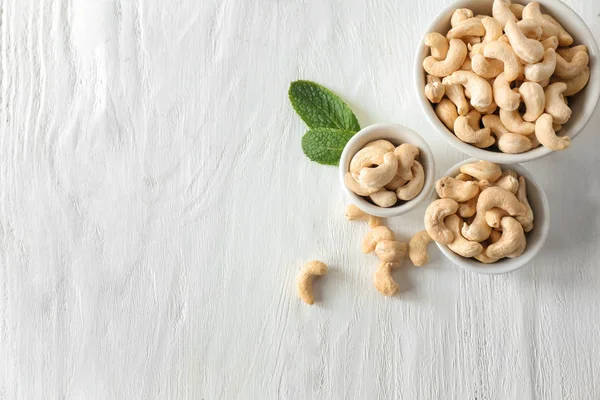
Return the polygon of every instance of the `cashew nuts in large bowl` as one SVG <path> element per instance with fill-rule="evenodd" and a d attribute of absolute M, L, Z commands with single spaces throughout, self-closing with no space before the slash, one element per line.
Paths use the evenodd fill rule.
<path fill-rule="evenodd" d="M 476 158 L 501 163 L 519 163 L 533 160 L 569 147 L 573 138 L 584 128 L 593 114 L 600 96 L 600 67 L 598 60 L 599 50 L 593 35 L 580 17 L 560 0 L 541 0 L 537 2 L 502 0 L 458 0 L 438 14 L 428 28 L 416 55 L 415 76 L 417 95 L 429 120 L 450 144 L 459 150 Z"/>
<path fill-rule="evenodd" d="M 339 163 L 339 176 L 342 187 L 353 203 L 366 213 L 381 217 L 399 216 L 411 210 L 428 198 L 433 186 L 435 175 L 434 158 L 428 145 L 418 133 L 402 125 L 379 123 L 362 129 L 351 138 L 344 148 Z"/>
<path fill-rule="evenodd" d="M 548 235 L 550 222 L 549 207 L 545 193 L 537 183 L 531 173 L 518 164 L 498 164 L 470 159 L 457 164 L 447 171 L 438 182 L 432 201 L 426 212 L 425 223 L 428 232 L 444 255 L 453 262 L 464 269 L 483 274 L 501 274 L 513 271 L 525 265 L 533 259 L 543 246 Z M 479 190 L 475 191 L 473 186 L 478 186 Z"/>

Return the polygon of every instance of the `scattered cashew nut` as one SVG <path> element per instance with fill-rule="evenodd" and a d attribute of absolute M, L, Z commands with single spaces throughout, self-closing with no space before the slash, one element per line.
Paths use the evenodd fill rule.
<path fill-rule="evenodd" d="M 407 256 L 408 245 L 406 242 L 402 242 L 391 240 L 383 240 L 376 244 L 375 252 L 381 261 L 386 261 L 390 262 L 399 261 Z"/>
<path fill-rule="evenodd" d="M 424 230 L 417 233 L 410 239 L 408 247 L 409 257 L 412 262 L 414 266 L 423 266 L 427 264 L 429 260 L 427 249 L 428 245 L 432 242 L 431 236 Z"/>
<path fill-rule="evenodd" d="M 301 270 L 297 280 L 297 292 L 301 300 L 310 305 L 314 304 L 314 296 L 312 288 L 312 283 L 315 277 L 327 274 L 327 265 L 320 261 L 312 261 L 305 264 Z"/>
<path fill-rule="evenodd" d="M 381 225 L 381 219 L 378 217 L 369 214 L 363 211 L 355 205 L 349 204 L 346 209 L 345 215 L 348 220 L 363 220 L 368 223 L 369 227 L 373 228 Z"/>
<path fill-rule="evenodd" d="M 374 285 L 378 291 L 382 294 L 386 296 L 392 296 L 398 291 L 399 287 L 391 275 L 391 271 L 400 267 L 400 262 L 382 262 L 379 266 L 374 275 Z"/>
<path fill-rule="evenodd" d="M 378 226 L 371 229 L 364 238 L 362 244 L 361 251 L 366 254 L 367 254 L 373 251 L 378 243 L 384 240 L 394 240 L 395 236 L 392 230 L 386 226 Z"/>

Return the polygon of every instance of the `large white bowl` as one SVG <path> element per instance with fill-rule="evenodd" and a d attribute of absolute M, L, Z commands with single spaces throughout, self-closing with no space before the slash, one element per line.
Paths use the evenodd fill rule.
<path fill-rule="evenodd" d="M 586 87 L 576 95 L 569 98 L 569 105 L 572 110 L 572 115 L 568 123 L 564 125 L 559 134 L 573 138 L 586 126 L 596 107 L 600 94 L 600 64 L 598 47 L 592 34 L 581 18 L 571 9 L 559 0 L 539 0 L 542 6 L 542 11 L 555 17 L 574 38 L 574 45 L 585 44 L 588 48 L 590 59 L 590 78 Z M 422 42 L 418 47 L 415 59 L 415 77 L 417 96 L 426 115 L 436 130 L 453 146 L 462 152 L 476 158 L 499 163 L 518 163 L 530 161 L 551 154 L 550 150 L 542 146 L 521 154 L 507 154 L 497 151 L 492 151 L 478 148 L 459 139 L 441 122 L 435 113 L 434 107 L 425 96 L 426 74 L 422 66 L 423 59 L 428 56 L 429 48 Z M 459 0 L 451 4 L 437 15 L 422 37 L 431 32 L 439 32 L 445 34 L 450 28 L 450 19 L 454 10 L 458 8 L 471 8 L 475 14 L 482 14 L 491 15 L 491 11 L 493 0 Z M 527 4 L 527 1 L 515 0 L 512 3 Z"/>
<path fill-rule="evenodd" d="M 532 231 L 526 234 L 527 244 L 526 249 L 521 256 L 512 259 L 506 258 L 500 260 L 492 264 L 484 264 L 473 258 L 466 258 L 458 255 L 452 251 L 445 245 L 440 244 L 436 242 L 437 246 L 447 258 L 462 268 L 474 272 L 484 274 L 504 274 L 520 268 L 532 260 L 535 256 L 542 248 L 547 238 L 549 232 L 550 220 L 549 204 L 544 191 L 536 182 L 532 174 L 520 165 L 514 164 L 510 165 L 500 164 L 502 170 L 509 169 L 514 171 L 519 175 L 525 177 L 527 188 L 527 197 L 534 214 L 534 227 Z M 460 167 L 465 164 L 477 161 L 476 159 L 470 159 L 459 163 L 448 170 L 444 175 L 453 177 L 460 173 Z M 439 199 L 438 193 L 434 193 L 433 200 Z"/>
<path fill-rule="evenodd" d="M 429 198 L 435 179 L 435 167 L 433 155 L 425 140 L 417 133 L 409 128 L 398 124 L 378 123 L 362 129 L 351 138 L 344 148 L 339 163 L 339 175 L 341 186 L 352 202 L 362 210 L 370 214 L 381 217 L 390 217 L 402 215 L 413 209 L 420 203 Z M 397 146 L 403 143 L 411 143 L 420 149 L 419 161 L 423 166 L 425 174 L 425 180 L 423 189 L 414 199 L 407 201 L 399 201 L 395 206 L 387 208 L 380 207 L 353 192 L 346 187 L 344 179 L 352 157 L 368 143 L 380 139 L 385 139 Z"/>

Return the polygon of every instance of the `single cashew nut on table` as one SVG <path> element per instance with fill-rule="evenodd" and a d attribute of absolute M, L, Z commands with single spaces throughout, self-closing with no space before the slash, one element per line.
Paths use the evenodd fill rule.
<path fill-rule="evenodd" d="M 446 57 L 449 49 L 449 45 L 448 40 L 444 36 L 437 32 L 431 32 L 425 36 L 424 43 L 426 46 L 430 47 L 431 52 L 431 56 L 438 60 L 444 60 Z"/>
<path fill-rule="evenodd" d="M 411 200 L 417 196 L 422 190 L 424 185 L 425 179 L 425 175 L 424 170 L 422 166 L 419 162 L 415 160 L 411 169 L 413 177 L 410 181 L 396 190 L 396 194 L 398 199 L 406 201 Z"/>
<path fill-rule="evenodd" d="M 484 36 L 486 32 L 481 19 L 477 18 L 469 18 L 457 24 L 457 26 L 449 30 L 446 36 L 449 40 L 453 39 L 457 39 L 463 38 L 467 36 L 475 36 L 479 37 Z"/>
<path fill-rule="evenodd" d="M 418 147 L 408 143 L 403 143 L 394 150 L 394 153 L 398 159 L 398 169 L 396 174 L 405 180 L 409 181 L 413 178 L 413 174 L 411 169 L 415 161 L 416 157 L 418 157 L 420 153 Z"/>
<path fill-rule="evenodd" d="M 540 34 L 540 38 L 543 39 L 554 36 L 558 36 L 559 32 L 558 28 L 551 22 L 544 18 L 541 12 L 540 8 L 540 4 L 537 2 L 531 2 L 525 6 L 522 12 L 523 19 L 531 19 L 537 22 L 540 26 L 541 30 Z"/>
<path fill-rule="evenodd" d="M 469 258 L 480 254 L 483 250 L 483 246 L 477 242 L 469 241 L 462 236 L 460 231 L 462 223 L 462 219 L 455 214 L 447 216 L 444 222 L 446 226 L 454 233 L 454 240 L 446 246 L 455 253 L 461 256 Z"/>
<path fill-rule="evenodd" d="M 505 78 L 504 73 L 500 73 L 494 81 L 493 86 L 493 90 L 494 100 L 498 106 L 502 109 L 506 110 L 511 111 L 517 110 L 520 104 L 521 99 L 521 95 L 515 92 L 511 89 L 509 81 Z"/>
<path fill-rule="evenodd" d="M 550 78 L 554 72 L 556 67 L 556 52 L 552 49 L 547 49 L 544 53 L 543 59 L 541 62 L 533 64 L 528 64 L 524 66 L 524 74 L 526 79 L 530 81 L 537 82 L 541 82 L 546 80 Z"/>
<path fill-rule="evenodd" d="M 381 188 L 390 182 L 394 177 L 398 169 L 398 159 L 392 151 L 384 155 L 383 162 L 379 166 L 370 168 L 366 167 L 361 169 L 358 181 L 362 186 L 372 188 Z"/>
<path fill-rule="evenodd" d="M 528 122 L 534 122 L 544 111 L 546 101 L 544 89 L 537 82 L 524 82 L 519 88 L 519 93 L 520 93 L 526 108 L 526 112 L 523 114 L 522 119 Z"/>
<path fill-rule="evenodd" d="M 390 240 L 384 240 L 377 243 L 375 250 L 376 255 L 378 256 L 380 260 L 385 261 L 391 262 L 398 261 L 406 257 L 408 249 L 408 243 Z"/>
<path fill-rule="evenodd" d="M 458 70 L 463 63 L 467 55 L 467 48 L 465 43 L 459 39 L 451 39 L 449 43 L 449 48 L 445 60 L 438 60 L 432 56 L 425 58 L 423 62 L 423 67 L 428 74 L 440 77 L 445 77 Z"/>
<path fill-rule="evenodd" d="M 380 190 L 374 193 L 369 196 L 372 201 L 378 206 L 384 208 L 388 208 L 394 206 L 398 200 L 395 191 L 389 191 L 383 188 L 380 189 Z"/>
<path fill-rule="evenodd" d="M 449 215 L 456 213 L 459 206 L 457 202 L 451 199 L 439 199 L 432 202 L 428 207 L 425 213 L 424 222 L 426 230 L 430 237 L 438 243 L 447 245 L 454 240 L 454 233 L 444 225 L 444 219 Z"/>
<path fill-rule="evenodd" d="M 521 176 L 518 178 L 519 182 L 519 187 L 517 193 L 517 197 L 520 202 L 525 206 L 526 211 L 523 215 L 518 215 L 514 218 L 523 226 L 525 232 L 529 232 L 533 229 L 533 225 L 534 217 L 533 211 L 528 201 L 527 194 L 527 190 L 526 181 L 524 177 Z"/>
<path fill-rule="evenodd" d="M 378 243 L 384 240 L 395 240 L 395 236 L 392 230 L 385 226 L 378 226 L 371 229 L 364 238 L 362 243 L 361 250 L 363 253 L 367 254 L 373 251 Z"/>
<path fill-rule="evenodd" d="M 445 86 L 441 83 L 441 79 L 439 77 L 435 77 L 431 75 L 427 75 L 427 80 L 428 82 L 425 87 L 425 94 L 429 101 L 433 103 L 439 103 L 445 94 Z"/>
<path fill-rule="evenodd" d="M 458 113 L 455 105 L 447 98 L 443 98 L 437 105 L 435 108 L 436 115 L 449 130 L 453 132 L 454 128 L 454 122 L 458 117 Z"/>
<path fill-rule="evenodd" d="M 374 275 L 374 285 L 378 291 L 382 294 L 386 296 L 392 296 L 398 291 L 399 287 L 391 275 L 391 271 L 400 267 L 400 262 L 384 262 L 379 265 Z"/>
<path fill-rule="evenodd" d="M 356 194 L 360 196 L 369 196 L 374 193 L 380 190 L 380 188 L 368 188 L 363 186 L 358 182 L 354 178 L 350 172 L 347 172 L 344 180 L 346 187 Z"/>
<path fill-rule="evenodd" d="M 470 103 L 476 108 L 479 107 L 486 107 L 490 105 L 493 100 L 492 88 L 487 80 L 470 71 L 457 71 L 448 76 L 445 77 L 442 82 L 446 85 L 453 84 L 460 84 L 469 90 L 471 97 Z"/>
<path fill-rule="evenodd" d="M 469 103 L 465 97 L 464 90 L 462 86 L 458 84 L 452 84 L 450 85 L 443 85 L 445 89 L 445 94 L 456 106 L 459 115 L 466 115 L 469 111 Z"/>
<path fill-rule="evenodd" d="M 346 215 L 347 220 L 362 220 L 366 221 L 371 228 L 376 227 L 381 225 L 381 219 L 378 217 L 369 214 L 363 211 L 355 205 L 349 204 L 346 208 L 345 217 Z"/>
<path fill-rule="evenodd" d="M 511 1 L 501 0 L 494 0 L 492 8 L 492 16 L 501 24 L 502 28 L 505 28 L 506 22 L 511 21 L 516 22 L 517 19 L 511 10 Z"/>
<path fill-rule="evenodd" d="M 467 174 L 479 180 L 486 180 L 490 182 L 494 182 L 502 176 L 502 172 L 500 166 L 497 164 L 482 160 L 480 161 L 465 164 L 460 167 L 460 172 Z"/>
<path fill-rule="evenodd" d="M 297 292 L 301 300 L 310 305 L 314 304 L 314 296 L 312 288 L 312 284 L 315 277 L 327 274 L 328 269 L 326 264 L 320 261 L 311 261 L 304 265 L 298 277 L 297 284 Z"/>
<path fill-rule="evenodd" d="M 408 247 L 409 257 L 414 266 L 422 266 L 426 265 L 429 261 L 427 250 L 428 245 L 433 241 L 427 232 L 424 230 L 417 233 L 410 239 Z"/>
<path fill-rule="evenodd" d="M 436 191 L 441 199 L 449 198 L 457 202 L 465 202 L 475 197 L 479 192 L 479 187 L 477 183 L 473 181 L 463 181 L 447 176 L 439 179 L 436 183 Z"/>
<path fill-rule="evenodd" d="M 511 46 L 518 57 L 527 63 L 536 63 L 542 59 L 544 51 L 543 45 L 538 41 L 534 39 L 530 39 L 525 36 L 515 21 L 509 20 L 505 26 L 505 33 L 509 40 Z"/>
<path fill-rule="evenodd" d="M 511 111 L 501 108 L 499 114 L 500 119 L 502 123 L 510 132 L 519 134 L 524 135 L 528 135 L 532 134 L 535 130 L 535 126 L 533 123 L 524 121 L 521 116 L 518 110 L 513 110 Z"/>
<path fill-rule="evenodd" d="M 569 46 L 573 43 L 573 39 L 571 35 L 566 31 L 558 21 L 551 16 L 547 14 L 543 14 L 542 17 L 553 24 L 558 28 L 558 34 L 556 35 L 560 46 Z"/>
<path fill-rule="evenodd" d="M 507 256 L 517 250 L 521 244 L 525 239 L 523 228 L 520 223 L 511 217 L 505 217 L 501 219 L 502 235 L 498 241 L 487 248 L 486 255 L 491 258 L 497 258 L 499 259 Z"/>
<path fill-rule="evenodd" d="M 495 59 L 502 62 L 504 67 L 504 77 L 510 82 L 514 81 L 520 75 L 523 68 L 517 56 L 509 44 L 498 41 L 487 43 L 483 50 L 483 55 L 489 59 Z"/>
<path fill-rule="evenodd" d="M 556 151 L 566 150 L 571 144 L 571 138 L 564 136 L 557 136 L 553 128 L 553 117 L 548 114 L 544 114 L 539 117 L 535 124 L 535 135 L 540 143 L 551 150 Z"/>
<path fill-rule="evenodd" d="M 570 119 L 572 111 L 565 103 L 563 93 L 566 91 L 567 87 L 566 83 L 562 82 L 558 82 L 551 84 L 545 88 L 545 112 L 551 115 L 555 124 L 564 124 Z"/>

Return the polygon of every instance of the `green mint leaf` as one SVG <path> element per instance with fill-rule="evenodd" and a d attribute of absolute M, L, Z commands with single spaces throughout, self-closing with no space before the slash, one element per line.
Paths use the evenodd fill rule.
<path fill-rule="evenodd" d="M 356 132 L 361 129 L 354 114 L 346 104 L 337 96 L 324 87 L 313 82 L 300 80 L 291 83 L 288 94 L 291 102 L 295 110 L 309 128 L 332 128 Z"/>
<path fill-rule="evenodd" d="M 305 154 L 311 160 L 321 164 L 330 165 L 338 165 L 341 154 L 345 145 L 354 134 L 353 131 L 328 128 L 315 128 L 308 131 L 302 138 L 302 147 Z"/>

